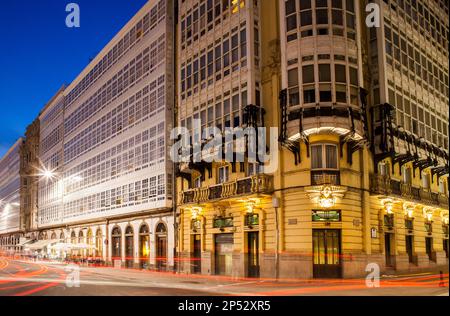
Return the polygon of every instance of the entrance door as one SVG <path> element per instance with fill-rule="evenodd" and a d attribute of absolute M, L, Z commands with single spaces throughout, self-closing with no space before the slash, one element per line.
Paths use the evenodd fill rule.
<path fill-rule="evenodd" d="M 385 233 L 385 257 L 386 265 L 387 267 L 391 267 L 393 266 L 392 253 L 392 246 L 391 248 L 392 242 L 392 234 L 390 233 Z"/>
<path fill-rule="evenodd" d="M 260 273 L 259 260 L 259 233 L 257 232 L 252 232 L 248 233 L 248 277 L 259 278 Z"/>
<path fill-rule="evenodd" d="M 201 271 L 201 235 L 197 234 L 198 235 L 193 235 L 193 256 L 192 261 L 193 259 L 192 265 L 193 269 L 192 273 L 200 273 Z"/>
<path fill-rule="evenodd" d="M 433 239 L 430 237 L 426 237 L 426 252 L 430 261 L 433 261 Z"/>
<path fill-rule="evenodd" d="M 315 229 L 313 231 L 313 274 L 314 278 L 342 278 L 341 248 L 341 230 Z"/>
<path fill-rule="evenodd" d="M 413 263 L 413 245 L 414 241 L 413 240 L 413 236 L 411 235 L 406 235 L 406 249 L 408 256 L 410 264 L 411 263 Z"/>
<path fill-rule="evenodd" d="M 134 249 L 133 244 L 134 238 L 131 234 L 131 236 L 126 236 L 126 242 L 125 240 L 126 246 L 126 255 L 125 253 L 126 259 L 126 266 L 127 268 L 131 268 L 133 267 L 134 259 Z"/>
<path fill-rule="evenodd" d="M 157 236 L 157 269 L 161 271 L 166 270 L 167 254 L 167 237 L 165 236 Z"/>
<path fill-rule="evenodd" d="M 232 272 L 232 262 L 233 242 L 234 242 L 233 238 L 233 234 L 219 234 L 215 236 L 215 275 L 222 275 L 231 276 Z"/>
<path fill-rule="evenodd" d="M 161 271 L 163 271 L 167 269 L 167 229 L 165 225 L 166 224 L 161 223 L 157 225 L 156 234 L 156 241 L 157 269 Z"/>

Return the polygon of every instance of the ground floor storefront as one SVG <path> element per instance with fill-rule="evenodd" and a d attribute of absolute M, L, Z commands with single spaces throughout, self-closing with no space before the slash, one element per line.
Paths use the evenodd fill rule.
<path fill-rule="evenodd" d="M 332 207 L 322 208 L 312 201 L 308 189 L 287 191 L 279 202 L 273 203 L 273 196 L 241 197 L 199 204 L 181 205 L 179 210 L 180 216 L 179 236 L 180 272 L 237 277 L 278 278 L 283 279 L 358 278 L 365 277 L 371 271 L 379 271 L 380 275 L 384 274 L 442 269 L 448 266 L 448 210 L 416 204 L 398 199 L 388 205 L 379 197 L 366 194 L 361 198 L 361 191 L 349 189 Z"/>
<path fill-rule="evenodd" d="M 149 216 L 137 216 L 63 227 L 59 227 L 28 233 L 26 237 L 36 242 L 29 244 L 30 254 L 37 253 L 44 257 L 81 262 L 87 262 L 114 266 L 118 267 L 167 270 L 172 270 L 175 262 L 174 249 L 174 219 L 171 212 L 165 215 Z M 49 241 L 41 244 L 42 248 L 32 246 L 41 241 Z"/>

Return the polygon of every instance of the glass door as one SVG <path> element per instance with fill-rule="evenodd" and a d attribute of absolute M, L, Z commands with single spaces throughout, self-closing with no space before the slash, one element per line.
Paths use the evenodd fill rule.
<path fill-rule="evenodd" d="M 215 236 L 215 275 L 222 275 L 231 276 L 232 272 L 232 264 L 233 242 L 233 234 L 219 234 Z"/>
<path fill-rule="evenodd" d="M 414 248 L 413 246 L 414 242 L 413 237 L 412 235 L 406 235 L 406 249 L 408 256 L 410 264 L 411 263 L 413 263 Z"/>
<path fill-rule="evenodd" d="M 254 278 L 258 278 L 260 274 L 259 259 L 259 233 L 257 232 L 249 232 L 248 235 L 248 277 Z"/>
<path fill-rule="evenodd" d="M 385 259 L 386 265 L 387 267 L 391 267 L 393 266 L 392 253 L 392 246 L 391 248 L 392 242 L 392 234 L 390 233 L 385 233 Z"/>
<path fill-rule="evenodd" d="M 313 229 L 313 272 L 314 278 L 342 278 L 341 246 L 341 230 Z"/>
<path fill-rule="evenodd" d="M 201 235 L 197 234 L 193 236 L 193 256 L 192 261 L 193 259 L 192 267 L 193 273 L 200 273 L 201 271 Z"/>

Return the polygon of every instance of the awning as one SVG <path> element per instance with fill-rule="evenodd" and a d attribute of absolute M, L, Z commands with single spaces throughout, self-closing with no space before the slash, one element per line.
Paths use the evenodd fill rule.
<path fill-rule="evenodd" d="M 51 249 L 58 250 L 62 250 L 66 251 L 71 250 L 82 250 L 91 249 L 96 250 L 96 248 L 95 246 L 82 243 L 76 244 L 66 243 L 58 242 L 58 243 L 50 245 L 49 248 Z"/>
<path fill-rule="evenodd" d="M 26 246 L 25 248 L 29 250 L 41 250 L 47 247 L 52 244 L 58 243 L 61 241 L 59 240 L 40 240 L 32 244 Z"/>
<path fill-rule="evenodd" d="M 14 246 L 18 247 L 21 247 L 34 241 L 30 239 L 31 240 L 24 240 L 19 243 L 16 245 Z"/>

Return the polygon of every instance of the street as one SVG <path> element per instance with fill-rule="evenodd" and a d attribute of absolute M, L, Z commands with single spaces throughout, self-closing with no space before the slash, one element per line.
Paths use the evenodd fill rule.
<path fill-rule="evenodd" d="M 437 274 L 425 273 L 412 275 L 392 276 L 386 276 L 382 277 L 379 288 L 368 288 L 364 279 L 326 280 L 286 280 L 254 279 L 237 279 L 228 277 L 193 275 L 177 274 L 169 272 L 156 272 L 144 270 L 120 269 L 106 267 L 87 267 L 69 266 L 59 263 L 26 261 L 0 257 L 0 296 L 295 296 L 299 295 L 308 296 L 325 296 L 329 295 L 350 296 L 388 296 L 392 295 L 409 296 L 448 296 L 448 274 L 444 275 L 444 280 Z"/>

